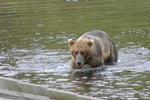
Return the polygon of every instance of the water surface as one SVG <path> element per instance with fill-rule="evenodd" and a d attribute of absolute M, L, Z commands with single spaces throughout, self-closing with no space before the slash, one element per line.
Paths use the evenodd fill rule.
<path fill-rule="evenodd" d="M 7 0 L 1 0 L 0 3 L 0 76 L 9 77 L 28 82 L 45 85 L 51 88 L 61 89 L 74 92 L 82 95 L 86 95 L 104 99 L 118 100 L 122 99 L 133 100 L 143 99 L 148 100 L 150 99 L 150 12 L 150 0 L 126 0 L 122 1 L 118 0 L 43 0 Z M 79 70 L 73 70 L 69 67 L 70 57 L 69 48 L 67 42 L 68 38 L 76 38 L 86 32 L 95 29 L 100 29 L 108 33 L 113 39 L 117 46 L 119 54 L 119 61 L 114 65 L 109 65 L 104 67 L 92 68 L 86 68 Z"/>

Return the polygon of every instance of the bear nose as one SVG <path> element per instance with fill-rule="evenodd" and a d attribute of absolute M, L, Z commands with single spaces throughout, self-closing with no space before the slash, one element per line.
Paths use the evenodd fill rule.
<path fill-rule="evenodd" d="M 78 65 L 81 65 L 81 62 L 77 62 Z"/>

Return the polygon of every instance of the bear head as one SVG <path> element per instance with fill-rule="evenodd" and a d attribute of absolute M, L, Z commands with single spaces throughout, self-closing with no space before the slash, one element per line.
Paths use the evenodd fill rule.
<path fill-rule="evenodd" d="M 91 51 L 91 47 L 92 47 L 94 41 L 92 40 L 85 39 L 81 40 L 75 40 L 69 39 L 68 42 L 70 49 L 70 51 L 72 55 L 72 59 L 75 60 L 75 64 L 76 68 L 82 68 L 83 65 L 87 63 L 86 62 L 90 56 Z"/>

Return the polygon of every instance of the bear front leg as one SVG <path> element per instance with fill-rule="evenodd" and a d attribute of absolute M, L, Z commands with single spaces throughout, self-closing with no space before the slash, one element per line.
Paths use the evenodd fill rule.
<path fill-rule="evenodd" d="M 100 57 L 100 65 L 104 66 L 105 64 L 104 58 L 102 57 Z"/>
<path fill-rule="evenodd" d="M 81 69 L 81 67 L 76 65 L 76 63 L 74 59 L 72 59 L 71 62 L 71 67 L 74 69 Z"/>
<path fill-rule="evenodd" d="M 76 69 L 76 66 L 75 61 L 72 57 L 71 63 L 71 67 L 74 69 Z"/>
<path fill-rule="evenodd" d="M 105 64 L 103 57 L 95 57 L 91 59 L 88 61 L 88 63 L 91 67 L 95 67 L 104 66 Z"/>

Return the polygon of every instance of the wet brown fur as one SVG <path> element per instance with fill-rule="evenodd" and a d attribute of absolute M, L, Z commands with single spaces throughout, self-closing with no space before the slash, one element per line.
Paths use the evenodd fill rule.
<path fill-rule="evenodd" d="M 84 65 L 87 64 L 91 66 L 91 67 L 95 67 L 109 63 L 112 63 L 117 62 L 118 57 L 118 53 L 114 43 L 110 37 L 105 32 L 97 30 L 92 30 L 94 31 L 87 32 L 81 36 L 76 40 L 68 40 L 69 46 L 70 46 L 70 50 L 72 55 L 71 66 L 74 69 L 78 69 L 82 67 L 83 66 L 78 66 L 76 63 L 76 53 L 77 51 L 84 52 L 84 56 L 83 54 L 80 58 L 84 61 Z"/>

